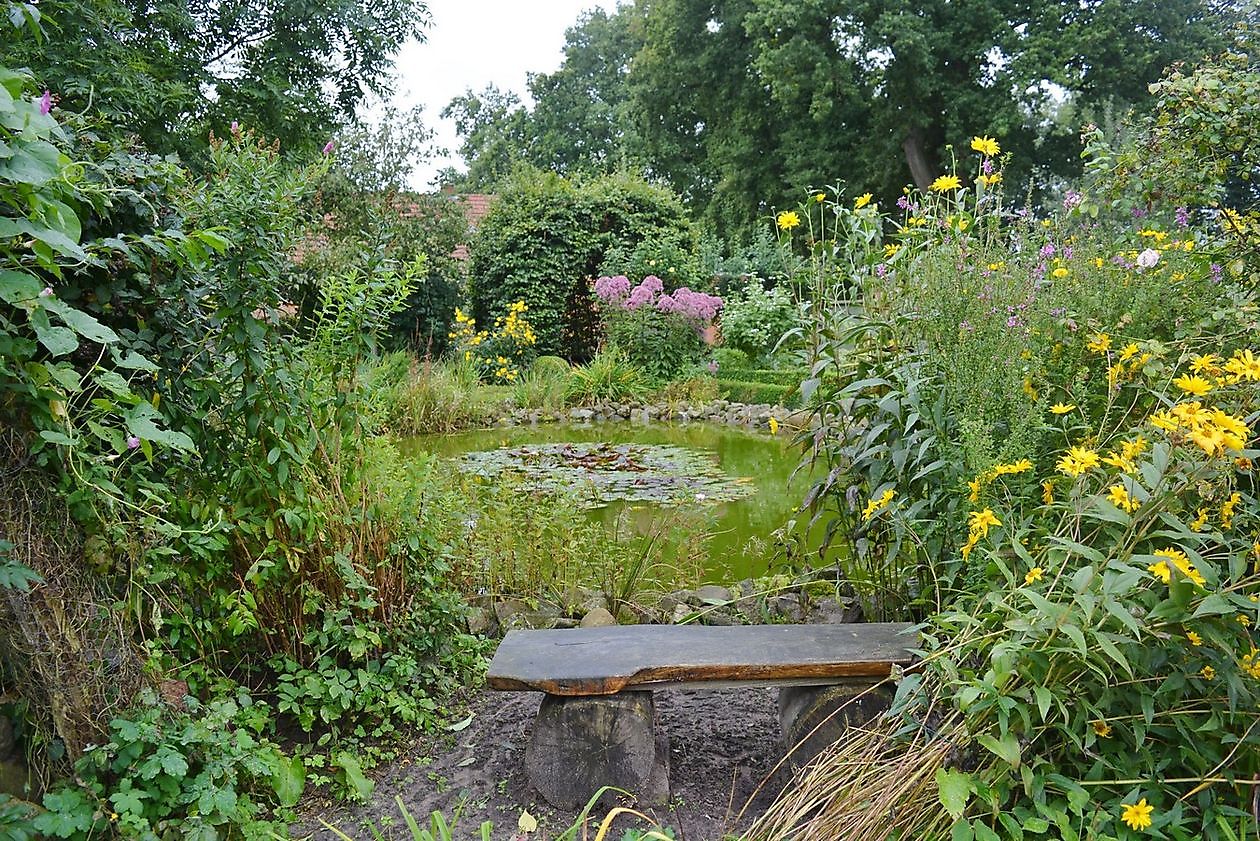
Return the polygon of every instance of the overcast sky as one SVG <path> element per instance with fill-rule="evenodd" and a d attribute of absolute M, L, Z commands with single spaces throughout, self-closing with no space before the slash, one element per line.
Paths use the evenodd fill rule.
<path fill-rule="evenodd" d="M 527 101 L 527 73 L 553 71 L 561 64 L 565 30 L 574 24 L 581 12 L 598 7 L 611 12 L 617 5 L 616 0 L 427 0 L 432 19 L 425 42 L 405 45 L 397 60 L 397 94 L 393 101 L 400 110 L 423 103 L 427 124 L 436 130 L 435 144 L 454 151 L 459 144 L 452 122 L 439 119 L 440 110 L 454 97 L 469 89 L 479 91 L 489 84 L 514 92 Z M 411 183 L 418 188 L 426 188 L 436 170 L 448 164 L 464 166 L 454 153 L 450 159 L 436 160 L 414 174 Z"/>

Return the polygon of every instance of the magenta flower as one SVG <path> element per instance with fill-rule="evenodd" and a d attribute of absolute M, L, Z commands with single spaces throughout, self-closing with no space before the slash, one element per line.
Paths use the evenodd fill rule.
<path fill-rule="evenodd" d="M 50 90 L 45 90 L 40 100 L 40 113 L 46 115 L 50 113 L 52 106 L 52 96 Z"/>
<path fill-rule="evenodd" d="M 1177 226 L 1184 229 L 1189 226 L 1190 219 L 1187 207 L 1177 207 L 1175 210 L 1175 218 Z"/>
<path fill-rule="evenodd" d="M 334 150 L 335 146 L 335 142 L 330 139 L 323 148 L 323 154 L 328 155 Z"/>
<path fill-rule="evenodd" d="M 132 435 L 126 439 L 126 444 L 129 450 L 133 450 L 140 447 L 141 441 L 139 437 Z"/>
<path fill-rule="evenodd" d="M 719 368 L 719 363 L 715 360 L 710 360 L 707 364 L 708 371 L 712 374 L 716 374 Z"/>
<path fill-rule="evenodd" d="M 237 134 L 239 131 L 239 123 L 235 120 L 230 123 L 230 130 L 232 134 Z"/>
<path fill-rule="evenodd" d="M 53 295 L 53 289 L 49 286 L 41 290 L 38 297 L 45 298 L 49 297 Z"/>

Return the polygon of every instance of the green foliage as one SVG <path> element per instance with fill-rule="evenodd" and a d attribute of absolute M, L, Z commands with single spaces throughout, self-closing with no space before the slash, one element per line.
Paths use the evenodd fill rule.
<path fill-rule="evenodd" d="M 793 405 L 797 402 L 795 398 L 798 393 L 798 386 L 756 380 L 748 381 L 727 378 L 723 376 L 718 378 L 716 382 L 718 394 L 724 399 L 734 402 L 749 404 Z"/>
<path fill-rule="evenodd" d="M 588 364 L 573 368 L 566 392 L 566 399 L 581 404 L 592 404 L 609 401 L 614 402 L 634 401 L 650 393 L 651 387 L 643 372 L 628 362 L 626 355 L 614 347 L 605 347 Z"/>
<path fill-rule="evenodd" d="M 638 244 L 649 240 L 687 255 L 695 252 L 697 236 L 680 203 L 667 191 L 622 174 L 577 183 L 524 168 L 504 188 L 470 242 L 470 298 L 473 318 L 482 325 L 505 313 L 512 302 L 524 301 L 538 336 L 538 352 L 578 360 L 590 359 L 599 338 L 591 284 L 612 248 L 634 249 Z"/>
<path fill-rule="evenodd" d="M 46 37 L 5 43 L 6 64 L 31 68 L 41 89 L 51 90 L 66 111 L 81 112 L 91 106 L 122 132 L 138 134 L 147 148 L 160 154 L 176 152 L 188 159 L 201 159 L 209 130 L 224 135 L 233 121 L 256 126 L 267 136 L 281 138 L 285 148 L 308 153 L 320 150 L 338 123 L 349 121 L 367 93 L 388 93 L 394 53 L 411 37 L 421 37 L 428 20 L 425 4 L 409 0 L 374 5 L 334 0 L 225 7 L 173 0 L 150 4 L 125 0 L 54 0 L 37 6 Z"/>
<path fill-rule="evenodd" d="M 754 280 L 738 295 L 726 297 L 721 316 L 721 336 L 725 344 L 746 354 L 751 360 L 760 361 L 776 349 L 780 341 L 800 321 L 800 311 L 789 290 L 779 285 L 768 290 L 758 281 Z M 729 371 L 723 371 L 724 376 L 735 378 Z"/>
<path fill-rule="evenodd" d="M 706 346 L 694 323 L 678 314 L 661 312 L 654 306 L 646 305 L 629 310 L 611 306 L 605 314 L 607 337 L 610 344 L 623 352 L 629 362 L 657 382 L 669 381 L 700 361 Z"/>
<path fill-rule="evenodd" d="M 261 735 L 270 715 L 266 707 L 241 694 L 235 700 L 221 700 L 204 705 L 186 696 L 187 710 L 166 707 L 150 690 L 139 699 L 145 707 L 109 723 L 110 742 L 87 751 L 76 765 L 76 784 L 47 794 L 42 802 L 46 811 L 34 819 L 34 828 L 45 837 L 73 840 L 104 837 L 200 839 L 214 837 L 260 838 L 283 827 L 264 819 L 269 805 L 294 806 L 302 793 L 306 773 L 300 760 L 286 756 L 277 746 Z"/>
<path fill-rule="evenodd" d="M 566 405 L 568 398 L 568 390 L 571 377 L 571 368 L 566 361 L 557 357 L 539 357 L 513 387 L 512 402 L 516 407 L 524 409 L 537 409 L 549 412 L 558 412 Z"/>

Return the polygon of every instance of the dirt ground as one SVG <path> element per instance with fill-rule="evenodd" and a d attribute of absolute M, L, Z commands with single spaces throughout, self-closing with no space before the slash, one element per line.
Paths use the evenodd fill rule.
<path fill-rule="evenodd" d="M 530 785 L 524 771 L 524 754 L 541 694 L 480 691 L 470 698 L 471 723 L 461 731 L 419 740 L 397 763 L 379 770 L 372 802 L 361 806 L 311 804 L 320 817 L 356 841 L 372 841 L 371 821 L 386 839 L 411 841 L 394 800 L 397 795 L 423 827 L 431 811 L 440 809 L 448 820 L 458 812 L 455 839 L 480 838 L 479 827 L 484 820 L 494 822 L 494 841 L 548 841 L 570 826 L 579 814 L 560 812 L 546 804 Z M 658 691 L 655 696 L 659 725 L 668 735 L 671 758 L 670 802 L 667 807 L 643 810 L 674 831 L 679 841 L 716 841 L 746 825 L 788 780 L 782 770 L 758 792 L 758 786 L 782 756 L 775 689 L 723 689 Z M 295 838 L 330 841 L 339 837 L 311 818 L 292 828 Z M 537 832 L 520 835 L 517 824 L 523 809 L 539 821 Z M 616 841 L 635 821 L 623 816 L 608 837 Z M 606 806 L 589 825 L 592 839 Z M 741 819 L 736 816 L 755 792 L 756 798 Z"/>

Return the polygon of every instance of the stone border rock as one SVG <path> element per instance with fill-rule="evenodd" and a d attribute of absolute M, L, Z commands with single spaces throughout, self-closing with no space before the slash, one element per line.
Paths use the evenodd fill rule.
<path fill-rule="evenodd" d="M 700 422 L 746 427 L 759 430 L 769 429 L 771 418 L 783 427 L 792 430 L 808 428 L 815 421 L 809 409 L 789 409 L 780 405 L 739 403 L 719 399 L 706 403 L 685 405 L 667 402 L 644 404 L 608 402 L 588 407 L 575 407 L 555 413 L 517 408 L 500 418 L 495 425 L 501 427 L 567 422 L 581 424 L 624 421 L 641 424 L 657 422 L 674 422 L 683 423 Z"/>

